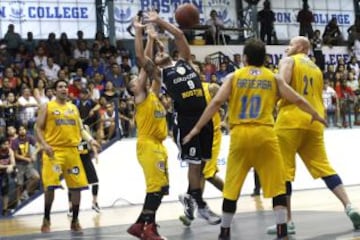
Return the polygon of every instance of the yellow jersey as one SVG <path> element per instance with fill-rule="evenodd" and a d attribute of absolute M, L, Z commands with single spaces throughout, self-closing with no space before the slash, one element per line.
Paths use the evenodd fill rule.
<path fill-rule="evenodd" d="M 323 82 L 323 78 L 321 70 L 317 66 L 306 54 L 297 54 L 292 56 L 294 63 L 291 82 L 290 85 L 297 93 L 306 98 L 309 102 L 322 117 L 324 116 L 324 109 L 322 97 Z M 311 115 L 301 110 L 295 105 L 284 99 L 281 99 L 279 103 L 279 111 L 276 122 L 276 128 L 289 129 L 308 129 L 316 131 L 323 131 L 323 125 L 316 121 L 311 124 Z"/>
<path fill-rule="evenodd" d="M 220 129 L 221 121 L 221 117 L 219 112 L 216 112 L 212 119 L 214 131 L 216 131 Z M 212 98 L 209 90 L 209 86 L 210 84 L 206 82 L 202 82 L 202 86 L 204 91 L 205 98 L 208 105 L 211 100 Z"/>
<path fill-rule="evenodd" d="M 47 114 L 44 132 L 44 136 L 45 140 L 50 146 L 55 147 L 77 147 L 81 140 L 80 117 L 78 110 L 76 106 L 69 102 L 64 104 L 60 104 L 54 100 L 47 103 Z"/>
<path fill-rule="evenodd" d="M 235 71 L 232 79 L 230 79 L 232 87 L 232 92 L 229 101 L 229 122 L 230 128 L 235 125 L 247 123 L 266 125 L 273 125 L 274 123 L 273 111 L 277 97 L 277 85 L 274 73 L 266 67 L 247 66 Z"/>
<path fill-rule="evenodd" d="M 166 111 L 159 99 L 154 93 L 150 91 L 144 101 L 139 104 L 136 104 L 136 112 L 135 119 L 137 127 L 138 134 L 138 138 L 145 137 L 149 137 L 154 138 L 162 142 L 167 136 L 167 132 Z"/>

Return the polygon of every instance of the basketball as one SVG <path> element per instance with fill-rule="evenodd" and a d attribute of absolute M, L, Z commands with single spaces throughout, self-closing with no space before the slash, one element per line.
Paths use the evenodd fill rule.
<path fill-rule="evenodd" d="M 175 19 L 179 26 L 183 28 L 190 28 L 199 23 L 199 12 L 195 5 L 188 3 L 184 3 L 186 4 L 179 5 L 175 12 Z"/>

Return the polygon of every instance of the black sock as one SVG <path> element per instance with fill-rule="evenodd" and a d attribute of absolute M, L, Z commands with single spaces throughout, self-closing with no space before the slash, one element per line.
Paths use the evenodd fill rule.
<path fill-rule="evenodd" d="M 51 208 L 51 204 L 46 204 L 44 210 L 44 218 L 49 221 L 50 221 L 50 214 Z"/>
<path fill-rule="evenodd" d="M 277 237 L 280 238 L 286 237 L 288 235 L 287 230 L 287 224 L 285 223 L 283 224 L 278 224 L 276 225 L 277 229 Z"/>
<path fill-rule="evenodd" d="M 192 198 L 194 198 L 196 202 L 198 207 L 200 208 L 204 208 L 206 205 L 206 201 L 205 203 L 202 197 L 202 190 L 200 189 L 193 189 L 191 190 L 190 191 L 190 196 L 191 194 Z"/>
<path fill-rule="evenodd" d="M 155 213 L 142 213 L 140 217 L 141 218 L 141 222 L 152 223 L 156 222 L 155 221 Z"/>
<path fill-rule="evenodd" d="M 221 237 L 225 237 L 230 236 L 230 228 L 227 228 L 221 227 L 220 235 Z"/>
<path fill-rule="evenodd" d="M 72 209 L 73 213 L 72 221 L 76 221 L 78 219 L 79 211 L 79 205 L 72 205 Z"/>

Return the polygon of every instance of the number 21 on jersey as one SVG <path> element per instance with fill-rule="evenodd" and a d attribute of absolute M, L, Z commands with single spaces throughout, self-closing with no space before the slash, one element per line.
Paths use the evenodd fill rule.
<path fill-rule="evenodd" d="M 241 119 L 255 119 L 258 117 L 261 105 L 261 96 L 259 95 L 248 96 L 246 95 L 241 97 L 241 111 L 239 117 Z"/>

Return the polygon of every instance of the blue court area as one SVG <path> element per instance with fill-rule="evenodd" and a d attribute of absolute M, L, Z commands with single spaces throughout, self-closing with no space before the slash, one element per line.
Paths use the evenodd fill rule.
<path fill-rule="evenodd" d="M 356 240 L 360 239 L 360 232 L 353 231 L 351 222 L 343 212 L 321 211 L 295 211 L 293 214 L 296 221 L 296 234 L 289 239 L 296 240 Z M 273 222 L 273 215 L 271 211 L 258 211 L 256 212 L 250 212 L 240 213 L 235 216 L 232 227 L 232 240 L 273 240 L 275 236 L 265 234 L 265 226 L 270 226 Z M 127 234 L 126 230 L 130 225 L 117 225 L 113 226 L 90 228 L 85 228 L 83 235 L 74 235 L 67 231 L 59 231 L 46 234 L 38 234 L 22 235 L 11 237 L 0 238 L 2 240 L 26 240 L 30 239 L 35 240 L 39 239 L 46 240 L 83 239 L 122 239 L 127 240 L 136 239 Z M 164 221 L 159 221 L 159 232 L 170 240 L 216 240 L 219 230 L 219 225 L 213 226 L 204 221 L 196 219 L 193 223 L 191 227 L 184 227 L 178 220 Z"/>

